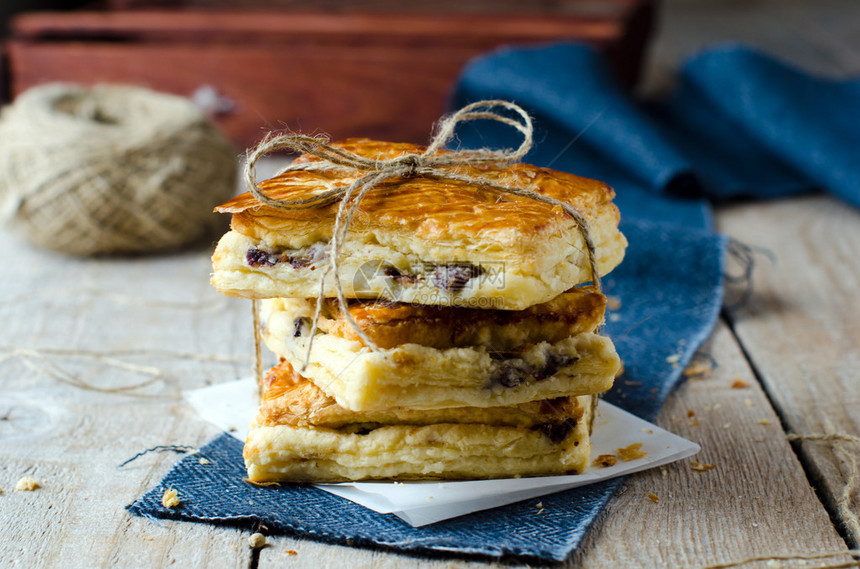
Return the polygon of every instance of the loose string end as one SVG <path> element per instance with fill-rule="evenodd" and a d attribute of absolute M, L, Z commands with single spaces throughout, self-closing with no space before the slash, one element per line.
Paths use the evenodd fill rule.
<path fill-rule="evenodd" d="M 259 394 L 262 394 L 263 376 L 263 367 L 261 345 L 262 341 L 261 332 L 259 310 L 259 301 L 256 299 L 252 299 L 251 305 L 253 316 L 254 337 L 255 349 L 255 373 Z"/>

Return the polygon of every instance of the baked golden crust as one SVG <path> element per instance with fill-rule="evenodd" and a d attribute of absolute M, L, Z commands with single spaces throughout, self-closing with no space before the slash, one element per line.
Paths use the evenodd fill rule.
<path fill-rule="evenodd" d="M 265 380 L 261 408 L 250 429 L 243 453 L 250 481 L 268 481 L 323 482 L 371 479 L 472 479 L 581 473 L 589 463 L 592 396 L 569 397 L 508 407 L 484 409 L 461 408 L 423 411 L 407 409 L 355 413 L 340 407 L 285 363 L 271 369 Z"/>
<path fill-rule="evenodd" d="M 468 346 L 482 346 L 495 351 L 510 350 L 529 343 L 554 342 L 585 332 L 592 332 L 602 323 L 606 305 L 606 297 L 591 287 L 578 287 L 570 290 L 549 301 L 518 311 L 467 308 L 356 300 L 348 300 L 348 311 L 359 328 L 380 348 L 390 348 L 404 344 L 412 343 L 439 349 Z M 335 336 L 364 343 L 346 318 L 337 299 L 326 299 L 325 306 L 326 317 L 321 320 L 319 329 Z"/>
<path fill-rule="evenodd" d="M 571 287 L 591 279 L 583 238 L 575 222 L 558 207 L 469 183 L 416 177 L 391 179 L 370 190 L 358 208 L 341 251 L 340 276 L 345 295 L 351 298 L 382 298 L 411 303 L 519 310 L 551 299 Z M 213 285 L 224 294 L 249 298 L 316 297 L 322 268 L 328 265 L 328 245 L 331 238 L 337 204 L 302 210 L 283 210 L 259 204 L 251 194 L 243 194 L 216 209 L 233 215 L 232 229 L 219 243 L 213 256 Z M 567 202 L 586 217 L 595 246 L 599 273 L 606 274 L 622 260 L 627 241 L 618 230 L 619 216 L 610 187 L 598 181 L 524 164 L 515 164 L 503 167 L 467 166 L 457 168 L 457 174 L 489 179 L 504 185 L 520 187 Z M 290 171 L 258 184 L 263 193 L 278 199 L 301 199 L 333 187 L 349 185 L 357 175 L 327 172 Z M 424 150 L 419 146 L 354 139 L 335 145 L 351 152 L 373 158 L 389 158 Z M 323 292 L 328 297 L 336 296 L 333 278 L 329 273 Z M 382 269 L 365 279 L 368 266 Z M 490 299 L 492 304 L 474 302 Z"/>
<path fill-rule="evenodd" d="M 480 236 L 508 247 L 542 234 L 552 234 L 555 227 L 572 223 L 570 219 L 560 208 L 534 200 L 459 181 L 417 178 L 398 178 L 379 185 L 366 195 L 354 218 L 351 230 L 357 233 L 380 228 L 394 228 L 429 241 L 455 240 Z M 599 210 L 609 210 L 616 225 L 620 216 L 612 201 L 614 190 L 603 182 L 518 162 L 501 168 L 486 165 L 457 167 L 457 174 L 477 178 L 485 178 L 507 186 L 523 188 L 569 203 L 589 219 L 596 218 Z M 262 205 L 249 193 L 245 193 L 216 208 L 218 212 L 233 213 L 232 228 L 242 234 L 262 239 L 281 232 L 297 233 L 314 228 L 314 233 L 326 240 L 330 238 L 338 203 L 318 208 L 299 210 L 283 210 Z M 358 177 L 328 172 L 290 171 L 258 184 L 259 189 L 272 198 L 290 200 L 306 198 L 330 186 L 347 186 Z M 332 146 L 372 159 L 389 159 L 408 154 L 420 154 L 425 148 L 414 144 L 385 142 L 366 139 L 349 139 Z M 304 155 L 295 160 L 301 163 L 319 161 L 314 156 Z"/>
<path fill-rule="evenodd" d="M 430 425 L 392 425 L 380 427 L 366 433 L 350 433 L 334 429 L 283 425 L 267 426 L 252 424 L 243 451 L 249 480 L 256 482 L 286 481 L 291 482 L 332 482 L 381 479 L 409 480 L 432 479 L 464 480 L 571 474 L 581 474 L 589 464 L 591 445 L 588 427 L 591 412 L 589 407 L 563 440 L 555 441 L 539 429 L 473 424 L 442 423 Z"/>
<path fill-rule="evenodd" d="M 571 420 L 577 421 L 582 417 L 584 410 L 576 397 L 561 397 L 550 400 L 536 401 L 510 406 L 482 408 L 465 407 L 441 409 L 420 410 L 401 408 L 378 411 L 351 411 L 342 407 L 313 383 L 299 374 L 288 361 L 283 360 L 268 371 L 263 380 L 260 407 L 256 422 L 260 426 L 288 425 L 302 427 L 314 426 L 352 431 L 363 430 L 384 425 L 427 425 L 440 423 L 483 424 L 528 428 L 540 428 L 546 431 L 557 430 Z"/>

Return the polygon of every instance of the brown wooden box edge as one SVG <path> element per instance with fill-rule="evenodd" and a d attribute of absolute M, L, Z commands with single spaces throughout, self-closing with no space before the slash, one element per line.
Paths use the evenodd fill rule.
<path fill-rule="evenodd" d="M 363 135 L 381 139 L 426 142 L 433 122 L 444 112 L 451 87 L 464 64 L 471 58 L 501 45 L 578 41 L 603 49 L 623 80 L 631 86 L 636 80 L 652 25 L 653 9 L 651 1 L 618 2 L 625 9 L 586 17 L 495 14 L 383 14 L 208 10 L 89 12 L 23 14 L 12 21 L 12 35 L 6 45 L 9 89 L 12 97 L 32 86 L 53 81 L 85 83 L 131 83 L 186 96 L 208 94 L 216 124 L 240 147 L 252 146 L 269 130 L 287 128 L 304 132 L 324 132 L 336 139 Z"/>

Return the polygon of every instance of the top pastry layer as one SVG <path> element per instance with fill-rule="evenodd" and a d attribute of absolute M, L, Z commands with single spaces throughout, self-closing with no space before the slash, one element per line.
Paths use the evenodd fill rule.
<path fill-rule="evenodd" d="M 473 261 L 475 253 L 486 261 L 530 258 L 539 272 L 544 249 L 559 249 L 558 240 L 582 250 L 575 222 L 559 207 L 465 182 L 414 177 L 393 179 L 378 185 L 365 196 L 350 227 L 349 239 L 390 247 L 404 254 L 416 254 L 427 262 Z M 508 166 L 468 165 L 456 167 L 456 174 L 491 180 L 502 185 L 527 189 L 568 203 L 588 220 L 592 237 L 597 246 L 600 271 L 603 275 L 620 262 L 626 243 L 617 228 L 620 213 L 612 202 L 614 191 L 602 182 L 526 164 L 513 164 Z M 330 241 L 338 203 L 302 210 L 284 210 L 262 205 L 248 192 L 218 207 L 217 211 L 233 214 L 232 229 L 268 248 L 296 249 Z M 328 172 L 288 171 L 259 184 L 259 189 L 272 198 L 291 200 L 305 198 L 331 188 L 347 186 L 364 173 L 347 174 Z M 420 154 L 425 149 L 414 144 L 381 142 L 364 139 L 350 139 L 333 146 L 371 159 L 389 159 L 408 154 Z M 300 156 L 298 162 L 316 161 L 312 156 Z"/>

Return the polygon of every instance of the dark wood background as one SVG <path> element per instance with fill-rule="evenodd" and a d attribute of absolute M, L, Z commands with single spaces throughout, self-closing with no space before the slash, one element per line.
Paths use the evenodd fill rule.
<path fill-rule="evenodd" d="M 92 83 L 129 83 L 186 96 L 209 94 L 213 119 L 240 148 L 253 145 L 269 130 L 284 129 L 329 133 L 335 139 L 358 136 L 426 143 L 432 125 L 446 109 L 451 87 L 467 60 L 502 45 L 574 41 L 589 43 L 605 53 L 624 84 L 636 84 L 652 25 L 652 0 L 537 0 L 529 2 L 479 0 L 408 3 L 379 0 L 362 3 L 327 0 L 318 3 L 277 0 L 261 0 L 240 4 L 218 0 L 109 0 L 102 9 L 18 14 L 12 21 L 5 45 L 8 65 L 7 99 L 35 85 L 53 81 Z"/>

